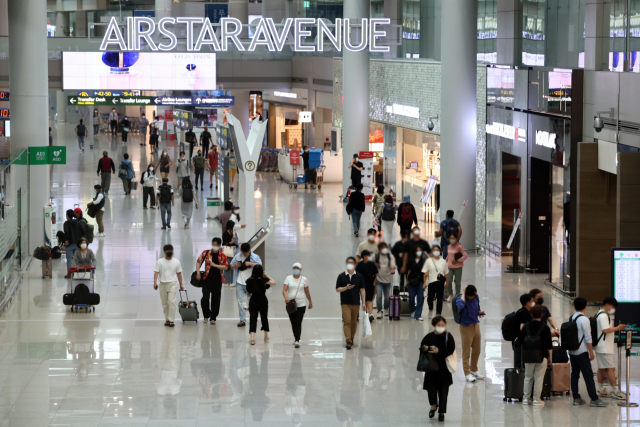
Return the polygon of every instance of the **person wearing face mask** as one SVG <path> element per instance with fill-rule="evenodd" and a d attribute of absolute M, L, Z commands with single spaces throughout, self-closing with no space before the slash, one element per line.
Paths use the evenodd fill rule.
<path fill-rule="evenodd" d="M 135 172 L 132 161 L 129 158 L 129 154 L 124 152 L 124 158 L 119 165 L 119 172 L 118 177 L 122 179 L 124 191 L 125 195 L 130 195 L 132 188 L 132 184 L 131 180 L 135 177 Z"/>
<path fill-rule="evenodd" d="M 617 300 L 612 296 L 604 298 L 601 308 L 595 316 L 597 324 L 597 336 L 599 339 L 593 349 L 595 353 L 598 367 L 597 374 L 597 393 L 599 397 L 610 397 L 614 399 L 622 400 L 626 400 L 626 394 L 621 392 L 616 382 L 616 373 L 614 353 L 615 352 L 614 337 L 616 332 L 625 330 L 627 325 L 622 323 L 614 327 L 616 308 L 618 304 Z M 610 391 L 605 388 L 604 383 L 606 377 L 612 390 Z"/>
<path fill-rule="evenodd" d="M 229 220 L 234 222 L 235 243 L 237 244 L 239 243 L 238 232 L 240 230 L 246 228 L 246 224 L 241 224 L 240 211 L 240 207 L 236 205 L 232 206 L 232 213 L 229 219 Z"/>
<path fill-rule="evenodd" d="M 531 308 L 536 305 L 530 293 L 520 295 L 520 302 L 522 307 L 515 313 L 516 316 L 512 323 L 517 330 L 513 336 L 517 337 L 520 332 L 524 327 L 527 322 L 531 321 L 532 318 L 530 312 Z M 522 355 L 521 348 L 521 344 L 517 344 L 515 339 L 512 343 L 512 348 L 514 351 L 514 368 L 522 368 L 521 359 Z"/>
<path fill-rule="evenodd" d="M 535 288 L 530 291 L 530 293 L 536 305 L 541 306 L 543 310 L 543 314 L 541 320 L 542 324 L 549 324 L 551 329 L 551 333 L 552 337 L 559 336 L 560 331 L 556 322 L 551 315 L 550 311 L 547 307 L 543 305 L 544 303 L 542 292 L 540 289 Z"/>
<path fill-rule="evenodd" d="M 384 202 L 381 206 L 378 214 L 383 234 L 384 239 L 390 247 L 393 247 L 395 240 L 395 233 L 396 209 L 394 205 L 393 197 L 390 195 L 386 195 L 384 198 Z"/>
<path fill-rule="evenodd" d="M 182 217 L 185 224 L 183 228 L 189 228 L 190 223 L 193 213 L 193 209 L 194 203 L 197 210 L 198 208 L 198 203 L 197 199 L 194 194 L 193 187 L 189 177 L 185 177 L 183 180 L 182 185 L 179 189 L 178 192 L 182 199 L 181 210 Z"/>
<path fill-rule="evenodd" d="M 111 131 L 112 136 L 116 136 L 117 132 L 117 129 L 118 115 L 116 112 L 115 108 L 112 108 L 112 110 L 109 115 L 109 119 Z"/>
<path fill-rule="evenodd" d="M 416 257 L 416 252 L 420 251 L 425 255 L 431 253 L 431 248 L 429 244 L 425 240 L 421 238 L 421 231 L 419 227 L 415 226 L 411 231 L 411 236 L 409 240 L 405 243 L 406 251 L 404 256 L 403 267 L 401 271 L 403 273 L 407 272 L 409 259 Z"/>
<path fill-rule="evenodd" d="M 361 183 L 362 177 L 362 172 L 364 169 L 363 163 L 359 161 L 359 157 L 357 153 L 353 155 L 353 159 L 347 167 L 352 170 L 350 176 L 351 178 L 352 186 L 357 189 L 358 185 L 362 184 Z"/>
<path fill-rule="evenodd" d="M 96 213 L 95 218 L 98 225 L 98 232 L 94 237 L 105 237 L 104 230 L 103 218 L 105 211 L 105 204 L 106 200 L 105 198 L 105 194 L 102 190 L 102 187 L 97 183 L 94 187 L 96 194 L 92 202 L 88 203 L 88 206 L 96 206 Z"/>
<path fill-rule="evenodd" d="M 346 212 L 351 216 L 354 232 L 355 237 L 359 237 L 359 233 L 361 220 L 361 217 L 365 209 L 365 196 L 362 192 L 363 188 L 363 184 L 359 183 L 356 187 L 356 191 L 352 192 L 349 198 L 346 208 Z"/>
<path fill-rule="evenodd" d="M 360 273 L 364 277 L 365 285 L 365 289 L 366 311 L 369 315 L 370 322 L 374 322 L 373 309 L 373 301 L 375 294 L 378 269 L 373 261 L 371 252 L 367 250 L 363 250 L 361 254 L 362 258 L 357 264 L 356 268 L 356 272 Z"/>
<path fill-rule="evenodd" d="M 261 258 L 251 250 L 251 245 L 248 243 L 243 243 L 240 247 L 240 252 L 235 255 L 230 264 L 230 268 L 237 270 L 236 280 L 236 297 L 238 305 L 239 315 L 239 320 L 238 327 L 244 327 L 246 324 L 246 309 L 249 308 L 245 305 L 247 294 L 247 280 L 252 276 L 253 268 L 258 265 L 262 266 Z"/>
<path fill-rule="evenodd" d="M 424 277 L 422 273 L 425 263 L 428 258 L 426 249 L 424 252 L 418 245 L 407 263 L 407 284 L 409 296 L 409 309 L 412 317 L 416 320 L 423 322 L 422 313 L 424 302 Z"/>
<path fill-rule="evenodd" d="M 202 148 L 205 159 L 208 157 L 209 149 L 209 147 L 213 145 L 212 140 L 212 136 L 210 132 L 208 130 L 208 126 L 205 125 L 203 131 L 200 135 L 200 144 Z"/>
<path fill-rule="evenodd" d="M 461 281 L 464 262 L 468 257 L 466 252 L 458 240 L 456 235 L 452 234 L 449 237 L 448 255 L 445 257 L 449 268 L 449 283 L 453 284 L 455 283 L 454 295 L 460 294 L 461 288 Z"/>
<path fill-rule="evenodd" d="M 447 262 L 441 256 L 440 246 L 434 245 L 432 249 L 431 256 L 425 263 L 422 270 L 424 274 L 424 288 L 428 290 L 427 302 L 429 309 L 429 313 L 428 317 L 431 318 L 433 314 L 433 302 L 436 298 L 436 315 L 440 316 L 442 312 L 443 298 L 444 289 L 448 288 L 449 284 Z"/>
<path fill-rule="evenodd" d="M 222 286 L 225 282 L 225 277 L 224 273 L 228 268 L 228 258 L 222 253 L 221 248 L 222 241 L 219 237 L 212 238 L 211 249 L 203 251 L 196 263 L 196 272 L 197 279 L 202 281 L 202 294 L 201 304 L 205 325 L 209 319 L 211 324 L 215 324 L 219 313 L 221 292 Z M 202 274 L 200 268 L 204 262 L 204 274 Z"/>
<path fill-rule="evenodd" d="M 124 117 L 121 122 L 122 129 L 121 136 L 122 142 L 127 142 L 128 132 L 129 134 L 131 124 L 127 116 L 124 116 Z"/>
<path fill-rule="evenodd" d="M 150 154 L 157 153 L 159 134 L 158 136 L 159 129 L 159 124 L 156 116 L 153 121 L 149 126 L 149 135 Z"/>
<path fill-rule="evenodd" d="M 234 180 L 237 172 L 237 163 L 235 154 L 234 149 L 235 148 L 231 147 L 227 155 L 227 159 L 229 166 L 229 181 L 230 191 L 233 191 Z"/>
<path fill-rule="evenodd" d="M 185 152 L 181 151 L 179 155 L 179 158 L 176 163 L 177 165 L 176 169 L 178 181 L 178 189 L 180 188 L 185 177 L 190 177 L 191 170 L 190 169 L 190 162 L 186 159 Z"/>
<path fill-rule="evenodd" d="M 404 259 L 406 251 L 407 251 L 406 246 L 409 240 L 410 236 L 410 230 L 405 230 L 401 232 L 401 240 L 397 241 L 391 249 L 391 252 L 394 256 L 397 268 L 401 269 L 404 263 Z M 405 272 L 399 273 L 398 278 L 399 290 L 404 290 L 405 282 Z"/>
<path fill-rule="evenodd" d="M 378 224 L 378 234 L 381 235 L 382 233 L 382 223 L 381 219 L 382 209 L 385 200 L 384 187 L 383 185 L 378 185 L 377 190 L 372 199 L 372 214 L 376 217 Z"/>
<path fill-rule="evenodd" d="M 93 134 L 96 135 L 99 133 L 100 119 L 99 114 L 97 109 L 94 109 L 93 118 Z"/>
<path fill-rule="evenodd" d="M 395 257 L 390 254 L 390 250 L 385 242 L 379 242 L 378 247 L 379 253 L 375 254 L 375 262 L 378 269 L 376 284 L 376 290 L 375 294 L 377 295 L 376 303 L 377 313 L 377 318 L 382 319 L 384 315 L 383 312 L 383 307 L 388 313 L 389 305 L 389 293 L 396 267 Z"/>
<path fill-rule="evenodd" d="M 195 189 L 198 190 L 198 178 L 200 178 L 200 190 L 202 191 L 204 188 L 203 182 L 206 159 L 203 157 L 201 148 L 197 150 L 197 156 L 193 158 L 193 166 L 195 173 Z"/>
<path fill-rule="evenodd" d="M 144 113 L 143 113 L 138 123 L 141 140 L 140 146 L 142 146 L 146 145 L 146 141 L 147 129 L 149 122 Z"/>
<path fill-rule="evenodd" d="M 460 224 L 454 217 L 454 210 L 446 210 L 446 219 L 440 223 L 440 229 L 435 233 L 435 237 L 441 237 L 441 245 L 443 256 L 446 259 L 448 255 L 449 239 L 450 234 L 456 234 L 456 241 L 459 241 L 462 235 L 462 229 Z"/>
<path fill-rule="evenodd" d="M 480 308 L 480 304 L 477 290 L 474 285 L 467 285 L 459 298 L 456 298 L 456 307 L 459 314 L 459 327 L 462 344 L 462 361 L 465 378 L 467 382 L 474 382 L 485 378 L 478 372 L 478 362 L 481 352 L 481 333 L 478 320 L 486 314 Z"/>
<path fill-rule="evenodd" d="M 197 144 L 197 140 L 196 135 L 193 131 L 192 129 L 188 129 L 188 130 L 185 134 L 185 140 L 189 145 L 189 159 L 192 159 L 193 155 L 194 148 Z"/>
<path fill-rule="evenodd" d="M 410 196 L 408 194 L 404 196 L 402 203 L 398 206 L 397 213 L 397 222 L 401 232 L 405 230 L 411 230 L 413 224 L 418 224 L 417 213 L 416 215 L 415 207 L 411 204 L 410 200 Z"/>
<path fill-rule="evenodd" d="M 295 348 L 300 348 L 301 327 L 308 301 L 308 308 L 312 310 L 313 306 L 309 290 L 309 286 L 307 278 L 301 275 L 302 268 L 300 263 L 296 262 L 292 268 L 292 275 L 287 276 L 284 282 L 283 294 L 286 305 L 291 301 L 295 301 L 297 310 L 289 314 L 292 330 L 294 337 L 294 344 Z"/>
<path fill-rule="evenodd" d="M 172 187 L 168 184 L 168 178 L 162 178 L 162 184 L 158 187 L 157 194 L 160 206 L 161 214 L 162 226 L 162 230 L 164 230 L 168 227 L 171 230 L 171 217 L 172 215 L 171 208 L 174 204 L 174 191 Z"/>
<path fill-rule="evenodd" d="M 154 168 L 152 164 L 149 164 L 146 171 L 142 174 L 141 181 L 143 188 L 143 209 L 147 209 L 147 202 L 150 197 L 150 209 L 156 209 L 155 205 L 156 205 L 154 186 L 157 179 L 154 172 Z"/>
<path fill-rule="evenodd" d="M 343 323 L 343 330 L 346 342 L 347 351 L 351 349 L 354 343 L 353 342 L 357 329 L 359 309 L 360 305 L 366 312 L 366 294 L 364 277 L 359 273 L 355 271 L 356 265 L 356 261 L 354 257 L 348 257 L 346 261 L 346 267 L 345 271 L 339 274 L 336 283 L 336 292 L 340 293 L 340 300 Z"/>
<path fill-rule="evenodd" d="M 97 175 L 101 177 L 101 186 L 105 194 L 108 194 L 110 186 L 111 180 L 111 175 L 115 173 L 115 165 L 112 159 L 108 155 L 107 150 L 103 151 L 103 156 L 98 162 Z"/>
<path fill-rule="evenodd" d="M 356 262 L 360 261 L 362 256 L 362 252 L 365 250 L 369 251 L 371 255 L 375 255 L 379 252 L 378 245 L 375 241 L 376 237 L 376 231 L 374 228 L 370 228 L 367 232 L 367 240 L 360 243 L 356 252 Z"/>
<path fill-rule="evenodd" d="M 170 170 L 170 166 L 174 164 L 173 163 L 168 154 L 166 150 L 163 150 L 161 156 L 156 165 L 156 169 L 159 169 L 162 178 L 168 178 L 168 177 Z"/>
<path fill-rule="evenodd" d="M 154 289 L 159 291 L 165 318 L 164 326 L 175 327 L 176 295 L 179 283 L 180 292 L 184 290 L 182 279 L 182 269 L 180 260 L 173 258 L 174 253 L 174 249 L 171 243 L 163 246 L 164 257 L 159 259 L 156 263 L 154 269 L 154 278 L 153 285 Z"/>
<path fill-rule="evenodd" d="M 74 252 L 72 260 L 72 267 L 95 267 L 97 263 L 96 258 L 92 250 L 88 248 L 88 241 L 85 237 L 81 237 L 77 243 L 78 249 Z"/>
<path fill-rule="evenodd" d="M 453 336 L 446 329 L 446 319 L 439 315 L 432 319 L 432 323 L 434 331 L 426 335 L 422 340 L 420 346 L 420 352 L 427 352 L 433 355 L 438 364 L 439 370 L 425 373 L 423 387 L 428 393 L 429 404 L 431 405 L 429 413 L 429 418 L 433 418 L 437 410 L 438 414 L 438 421 L 444 421 L 447 405 L 449 387 L 453 384 L 452 375 L 446 364 L 446 358 L 453 354 L 455 350 L 455 341 Z"/>

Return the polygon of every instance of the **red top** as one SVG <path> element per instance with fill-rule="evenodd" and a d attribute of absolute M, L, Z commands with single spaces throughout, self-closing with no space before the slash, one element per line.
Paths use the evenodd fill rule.
<path fill-rule="evenodd" d="M 213 253 L 210 249 L 206 251 L 203 251 L 197 261 L 198 263 L 202 264 L 206 257 L 206 262 L 204 262 L 205 268 L 205 272 L 203 277 L 203 281 L 207 277 L 211 268 L 212 262 L 212 257 Z M 224 266 L 228 266 L 228 258 L 220 250 L 218 253 L 218 265 Z M 221 283 L 223 284 L 225 283 L 224 276 L 224 271 L 219 270 L 221 275 L 222 280 Z"/>
<path fill-rule="evenodd" d="M 218 152 L 214 149 L 210 150 L 207 156 L 207 160 L 209 161 L 209 165 L 210 169 L 217 169 L 218 167 Z"/>

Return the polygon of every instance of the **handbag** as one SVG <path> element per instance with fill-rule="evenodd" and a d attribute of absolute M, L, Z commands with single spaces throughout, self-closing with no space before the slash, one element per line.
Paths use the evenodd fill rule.
<path fill-rule="evenodd" d="M 129 169 L 128 165 L 124 164 L 121 162 L 119 166 L 119 175 L 124 175 L 124 176 L 128 175 L 128 171 Z"/>
<path fill-rule="evenodd" d="M 299 280 L 299 282 L 297 290 L 295 295 L 293 299 L 286 303 L 286 310 L 288 314 L 296 313 L 297 309 L 297 304 L 296 302 L 297 294 L 299 290 L 301 283 L 302 275 Z"/>
<path fill-rule="evenodd" d="M 190 283 L 193 286 L 197 288 L 201 288 L 202 286 L 202 280 L 198 280 L 197 277 L 197 271 L 194 271 L 191 276 Z M 204 276 L 204 272 L 200 272 L 201 276 Z"/>
<path fill-rule="evenodd" d="M 229 246 L 223 246 L 222 249 L 222 253 L 228 258 L 232 259 L 234 256 L 234 252 L 233 247 Z"/>
<path fill-rule="evenodd" d="M 457 370 L 457 353 L 455 349 L 454 349 L 453 353 L 445 358 L 446 365 L 449 372 L 454 374 Z M 448 338 L 449 334 L 448 332 L 445 338 L 445 344 L 448 345 Z"/>
<path fill-rule="evenodd" d="M 426 373 L 439 371 L 438 363 L 433 354 L 427 352 L 421 349 L 419 358 L 417 366 L 417 371 Z"/>
<path fill-rule="evenodd" d="M 428 258 L 430 259 L 434 267 L 434 271 L 435 269 L 437 273 L 436 279 L 438 282 L 445 283 L 446 281 L 446 280 L 445 276 L 441 273 L 437 271 L 437 268 L 435 262 L 432 258 Z"/>

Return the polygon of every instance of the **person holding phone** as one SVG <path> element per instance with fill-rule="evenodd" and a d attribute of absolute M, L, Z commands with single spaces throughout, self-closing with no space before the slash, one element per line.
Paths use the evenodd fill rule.
<path fill-rule="evenodd" d="M 478 362 L 481 351 L 481 333 L 479 325 L 479 319 L 485 315 L 485 312 L 480 310 L 479 299 L 475 285 L 469 285 L 465 287 L 464 291 L 456 301 L 456 305 L 458 310 L 460 323 L 460 332 L 463 352 L 462 359 L 465 378 L 467 382 L 473 382 L 477 380 L 482 380 L 485 378 L 478 372 Z"/>
<path fill-rule="evenodd" d="M 345 337 L 347 351 L 352 348 L 357 328 L 359 307 L 362 305 L 363 311 L 367 311 L 365 303 L 366 299 L 365 283 L 364 278 L 361 274 L 355 271 L 356 267 L 356 258 L 349 256 L 346 261 L 346 270 L 338 275 L 336 286 L 336 292 L 340 293 L 340 299 L 343 322 L 343 330 Z"/>

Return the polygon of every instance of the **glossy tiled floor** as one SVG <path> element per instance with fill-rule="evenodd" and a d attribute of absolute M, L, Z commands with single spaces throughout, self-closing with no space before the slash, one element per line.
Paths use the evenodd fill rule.
<path fill-rule="evenodd" d="M 224 288 L 221 315 L 217 326 L 178 323 L 175 329 L 164 328 L 159 297 L 152 287 L 153 265 L 164 243 L 172 242 L 186 271 L 192 271 L 196 255 L 209 246 L 212 237 L 221 235 L 218 223 L 206 223 L 203 209 L 197 209 L 192 230 L 182 230 L 177 201 L 172 231 L 161 232 L 158 211 L 142 210 L 141 190 L 125 198 L 119 180 L 114 180 L 105 215 L 106 237 L 91 244 L 98 260 L 96 290 L 103 300 L 94 313 L 71 313 L 61 302 L 69 284 L 64 278 L 64 259 L 54 262 L 54 280 L 41 280 L 39 263 L 31 267 L 10 309 L 0 319 L 0 426 L 200 426 L 287 425 L 320 426 L 413 426 L 438 423 L 428 419 L 427 395 L 421 389 L 421 376 L 415 370 L 419 342 L 431 326 L 406 319 L 399 322 L 376 321 L 373 326 L 373 341 L 347 352 L 343 345 L 338 295 L 334 292 L 335 276 L 342 270 L 346 256 L 353 253 L 359 241 L 352 237 L 351 227 L 338 200 L 340 186 L 327 184 L 321 191 L 292 191 L 272 173 L 258 173 L 255 207 L 260 223 L 272 214 L 275 218 L 275 235 L 268 241 L 267 270 L 279 283 L 270 293 L 271 342 L 249 345 L 248 330 L 237 328 L 237 313 L 234 290 Z M 483 347 L 480 370 L 486 373 L 486 381 L 466 385 L 460 368 L 450 391 L 446 425 L 562 425 L 609 426 L 640 419 L 640 410 L 627 411 L 615 406 L 603 409 L 571 406 L 569 397 L 553 397 L 542 410 L 503 402 L 503 369 L 512 364 L 512 349 L 501 341 L 500 318 L 517 307 L 518 296 L 532 287 L 543 287 L 540 275 L 505 275 L 501 259 L 473 255 L 465 264 L 463 282 L 478 286 L 488 318 L 482 321 Z M 76 203 L 85 203 L 92 195 L 97 160 L 105 148 L 118 161 L 125 149 L 131 154 L 137 172 L 144 169 L 151 158 L 140 146 L 136 136 L 132 136 L 127 147 L 109 137 L 101 137 L 95 149 L 79 152 L 70 124 L 55 128 L 57 142 L 68 146 L 67 167 L 56 167 L 52 174 L 52 194 L 64 210 Z M 294 261 L 302 262 L 315 305 L 304 320 L 302 348 L 292 348 L 292 335 L 281 295 L 282 282 Z M 571 313 L 565 299 L 545 289 L 545 300 L 558 321 Z M 460 349 L 459 332 L 451 320 L 450 327 Z M 197 290 L 188 286 L 191 297 L 201 298 Z M 639 400 L 635 382 L 631 392 Z M 452 316 L 448 306 L 444 315 Z M 209 188 L 201 196 L 211 195 Z"/>

